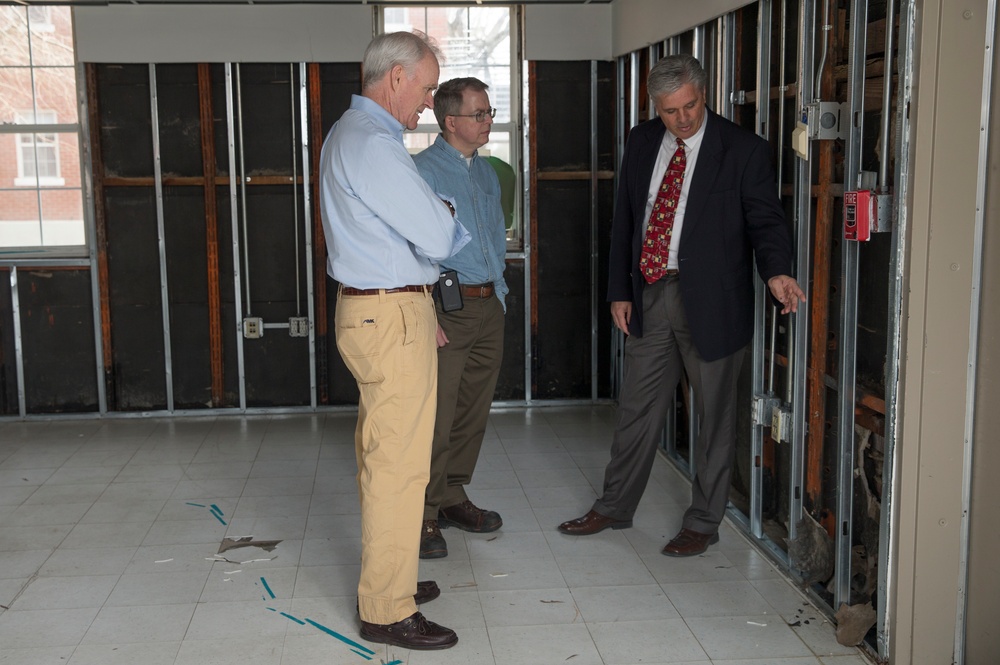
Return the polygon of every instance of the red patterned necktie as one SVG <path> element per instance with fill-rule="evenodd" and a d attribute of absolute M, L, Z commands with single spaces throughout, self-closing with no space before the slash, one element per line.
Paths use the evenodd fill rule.
<path fill-rule="evenodd" d="M 683 141 L 678 137 L 677 142 L 678 146 L 668 165 L 656 197 L 648 224 L 639 263 L 640 269 L 647 282 L 651 284 L 664 276 L 667 270 L 670 243 L 675 214 L 680 196 L 686 164 L 686 159 Z"/>

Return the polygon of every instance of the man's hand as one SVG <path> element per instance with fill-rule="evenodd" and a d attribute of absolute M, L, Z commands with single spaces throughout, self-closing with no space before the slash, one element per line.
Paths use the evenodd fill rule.
<path fill-rule="evenodd" d="M 628 326 L 631 318 L 632 304 L 630 301 L 612 301 L 610 308 L 613 321 L 617 328 L 618 328 L 627 335 L 629 334 Z"/>
<path fill-rule="evenodd" d="M 444 346 L 449 343 L 449 339 L 439 324 L 438 324 L 436 328 L 436 337 L 437 347 L 440 348 Z"/>
<path fill-rule="evenodd" d="M 806 296 L 793 277 L 785 275 L 778 275 L 768 280 L 768 287 L 775 298 L 782 303 L 783 307 L 780 314 L 786 314 L 790 312 L 797 312 L 798 302 L 806 302 Z"/>

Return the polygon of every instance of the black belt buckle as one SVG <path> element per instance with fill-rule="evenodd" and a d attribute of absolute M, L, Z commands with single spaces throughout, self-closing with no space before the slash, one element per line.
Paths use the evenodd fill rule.
<path fill-rule="evenodd" d="M 456 270 L 447 270 L 440 273 L 437 292 L 444 312 L 451 312 L 461 310 L 464 306 L 462 292 Z"/>

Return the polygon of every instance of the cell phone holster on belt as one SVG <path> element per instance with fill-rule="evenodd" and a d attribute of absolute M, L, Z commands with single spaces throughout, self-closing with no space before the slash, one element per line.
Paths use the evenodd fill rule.
<path fill-rule="evenodd" d="M 460 310 L 464 307 L 462 293 L 456 270 L 448 270 L 440 273 L 437 291 L 444 312 L 450 312 Z"/>

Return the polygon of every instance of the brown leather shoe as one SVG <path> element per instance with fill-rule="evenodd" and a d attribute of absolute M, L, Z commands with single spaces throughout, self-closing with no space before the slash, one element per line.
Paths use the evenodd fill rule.
<path fill-rule="evenodd" d="M 558 530 L 564 534 L 578 536 L 592 535 L 600 532 L 607 528 L 617 529 L 632 528 L 632 520 L 619 520 L 606 516 L 600 514 L 592 510 L 585 515 L 579 518 L 562 523 L 558 526 Z"/>
<path fill-rule="evenodd" d="M 704 553 L 707 549 L 709 545 L 719 542 L 719 533 L 705 534 L 690 530 L 683 527 L 678 534 L 663 548 L 662 552 L 664 555 L 676 557 L 686 557 L 698 555 Z"/>
<path fill-rule="evenodd" d="M 414 596 L 414 602 L 418 605 L 432 601 L 440 596 L 440 589 L 434 580 L 428 581 L 417 581 L 417 590 Z"/>
<path fill-rule="evenodd" d="M 361 620 L 360 636 L 371 642 L 387 644 L 415 650 L 433 650 L 450 648 L 458 642 L 458 637 L 454 631 L 427 620 L 419 611 L 400 621 L 385 625 L 370 623 Z"/>
<path fill-rule="evenodd" d="M 446 557 L 448 553 L 447 546 L 436 520 L 426 520 L 422 522 L 419 552 L 419 559 L 433 559 Z"/>
<path fill-rule="evenodd" d="M 438 523 L 441 528 L 453 526 L 463 530 L 475 533 L 486 533 L 495 531 L 502 526 L 502 520 L 498 512 L 485 510 L 477 507 L 471 501 L 467 500 L 459 504 L 439 509 Z"/>

